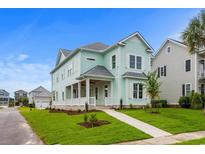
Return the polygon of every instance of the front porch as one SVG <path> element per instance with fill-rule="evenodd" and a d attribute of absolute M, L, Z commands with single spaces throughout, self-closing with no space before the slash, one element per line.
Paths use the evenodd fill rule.
<path fill-rule="evenodd" d="M 112 98 L 113 85 L 113 81 L 111 80 L 97 79 L 87 78 L 85 79 L 79 81 L 79 82 L 66 86 L 65 90 L 65 94 L 66 96 L 64 101 L 66 106 L 83 106 L 87 103 L 90 106 L 111 106 L 113 105 Z"/>

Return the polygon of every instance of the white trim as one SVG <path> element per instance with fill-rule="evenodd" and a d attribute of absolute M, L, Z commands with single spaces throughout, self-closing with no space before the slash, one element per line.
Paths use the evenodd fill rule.
<path fill-rule="evenodd" d="M 128 55 L 128 59 L 129 65 L 128 63 L 129 66 L 127 67 L 131 70 L 136 70 L 140 71 L 143 70 L 144 67 L 143 62 L 144 62 L 143 57 L 144 56 L 132 53 L 129 53 Z M 134 67 L 136 68 L 130 68 L 130 56 L 134 56 L 135 58 L 135 66 Z M 137 57 L 141 57 L 141 69 L 137 69 Z"/>
<path fill-rule="evenodd" d="M 123 43 L 123 45 L 125 41 L 135 36 L 138 36 L 147 46 L 147 47 L 151 49 L 150 51 L 149 49 L 150 52 L 155 51 L 153 49 L 142 36 L 139 32 L 136 32 L 131 35 L 127 37 L 122 40 L 121 40 L 117 43 Z"/>
<path fill-rule="evenodd" d="M 187 72 L 191 72 L 192 70 L 192 59 L 190 58 L 186 59 L 185 58 L 184 64 L 184 68 L 185 74 Z M 190 71 L 186 71 L 186 61 L 189 60 L 190 60 Z"/>
<path fill-rule="evenodd" d="M 171 42 L 182 47 L 187 48 L 185 49 L 189 48 L 187 46 L 177 42 L 168 38 L 162 43 L 162 44 L 158 50 L 157 51 L 155 55 L 153 56 L 156 58 L 160 52 L 161 52 L 163 47 L 169 42 Z"/>
<path fill-rule="evenodd" d="M 192 84 L 190 83 L 186 83 L 184 84 L 185 86 L 185 96 L 187 96 L 186 85 L 190 85 L 190 95 L 192 91 Z"/>

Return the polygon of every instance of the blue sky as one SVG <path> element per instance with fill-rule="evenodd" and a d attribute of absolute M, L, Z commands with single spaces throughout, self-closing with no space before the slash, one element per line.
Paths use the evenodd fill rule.
<path fill-rule="evenodd" d="M 44 86 L 50 90 L 50 77 L 49 73 L 54 66 L 57 54 L 59 48 L 74 49 L 80 46 L 99 41 L 109 45 L 114 43 L 124 37 L 136 31 L 140 32 L 156 51 L 164 40 L 169 37 L 176 39 L 180 39 L 180 34 L 185 28 L 191 18 L 199 13 L 200 9 L 0 9 L 0 81 L 0 89 L 3 88 L 10 92 L 12 97 L 15 90 L 22 89 L 29 91 L 40 85 Z"/>

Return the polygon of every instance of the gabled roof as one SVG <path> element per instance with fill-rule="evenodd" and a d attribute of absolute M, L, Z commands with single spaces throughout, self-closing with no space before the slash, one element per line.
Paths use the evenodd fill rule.
<path fill-rule="evenodd" d="M 45 96 L 43 97 L 51 96 L 51 93 L 46 89 L 42 86 L 40 86 L 30 92 L 29 93 L 29 94 L 33 92 L 37 94 L 34 96 Z"/>
<path fill-rule="evenodd" d="M 162 43 L 162 44 L 156 53 L 154 57 L 156 57 L 159 53 L 163 47 L 164 47 L 167 42 L 171 42 L 177 45 L 187 48 L 188 46 L 184 43 L 180 41 L 174 39 L 168 38 Z"/>
<path fill-rule="evenodd" d="M 59 64 L 60 59 L 60 55 L 58 54 L 57 62 L 56 63 L 56 67 L 50 72 L 52 73 L 54 72 L 63 64 L 70 58 L 74 56 L 74 55 L 80 51 L 84 50 L 88 50 L 93 52 L 102 53 L 108 52 L 109 50 L 113 48 L 119 46 L 117 45 L 124 46 L 126 45 L 126 42 L 125 41 L 130 39 L 136 36 L 140 38 L 144 43 L 147 47 L 147 51 L 152 53 L 154 50 L 150 45 L 139 32 L 136 32 L 122 39 L 113 45 L 111 46 L 109 46 L 103 43 L 99 42 L 94 43 L 83 46 L 76 49 L 72 51 L 67 50 L 71 54 L 68 54 L 66 58 L 60 63 Z"/>
<path fill-rule="evenodd" d="M 122 75 L 123 77 L 132 78 L 146 79 L 148 78 L 146 77 L 145 73 L 129 72 L 127 72 Z"/>
<path fill-rule="evenodd" d="M 107 70 L 104 66 L 98 65 L 94 67 L 84 73 L 80 75 L 81 76 L 76 79 L 80 79 L 86 77 L 91 77 L 89 76 L 94 77 L 101 77 L 108 78 L 112 78 L 114 77 L 111 72 Z"/>
<path fill-rule="evenodd" d="M 59 49 L 59 50 L 56 62 L 56 66 L 59 64 L 60 60 L 60 59 L 62 55 L 66 58 L 71 54 L 71 51 L 66 49 Z"/>
<path fill-rule="evenodd" d="M 89 51 L 89 49 L 93 50 L 100 51 L 104 50 L 109 47 L 109 46 L 103 43 L 99 42 L 95 42 L 95 43 L 90 44 L 80 47 L 82 49 L 88 49 Z"/>
<path fill-rule="evenodd" d="M 2 92 L 6 94 L 6 95 L 10 95 L 8 94 L 10 93 L 3 89 L 0 89 L 0 92 Z"/>
<path fill-rule="evenodd" d="M 15 93 L 28 93 L 26 91 L 22 90 L 19 90 L 15 91 Z"/>
<path fill-rule="evenodd" d="M 127 40 L 136 36 L 138 36 L 145 44 L 148 48 L 147 52 L 148 51 L 153 52 L 154 50 L 151 46 L 139 32 L 137 32 L 139 31 L 135 32 L 128 36 L 124 38 L 117 42 L 123 44 L 124 44 L 126 40 Z"/>

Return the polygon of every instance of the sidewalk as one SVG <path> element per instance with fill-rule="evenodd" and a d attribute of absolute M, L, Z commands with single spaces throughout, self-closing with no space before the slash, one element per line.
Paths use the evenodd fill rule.
<path fill-rule="evenodd" d="M 127 142 L 119 143 L 121 145 L 160 145 L 175 144 L 181 142 L 197 139 L 204 138 L 205 136 L 205 131 L 199 131 L 197 132 L 183 133 L 175 135 L 167 136 L 163 137 L 159 137 L 148 139 L 136 141 Z"/>
<path fill-rule="evenodd" d="M 114 110 L 108 109 L 102 109 L 102 111 L 106 112 L 106 113 L 115 118 L 132 126 L 152 136 L 156 138 L 157 137 L 163 137 L 173 135 L 165 131 L 153 126 L 136 119 L 129 116 L 125 114 L 118 112 Z"/>

